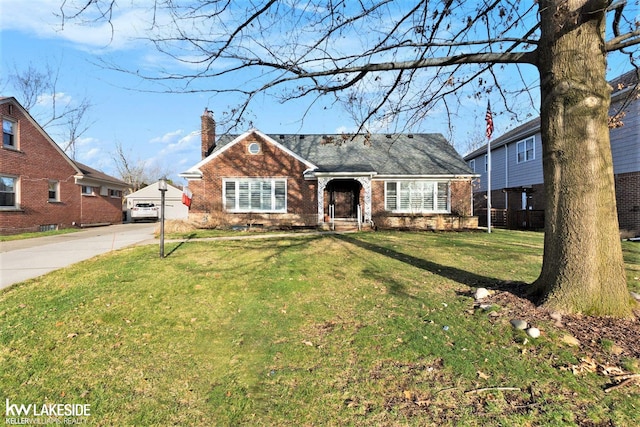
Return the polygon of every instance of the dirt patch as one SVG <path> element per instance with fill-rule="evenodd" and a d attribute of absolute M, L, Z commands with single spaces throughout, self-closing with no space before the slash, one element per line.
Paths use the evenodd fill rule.
<path fill-rule="evenodd" d="M 531 301 L 525 297 L 527 289 L 527 284 L 509 284 L 497 290 L 483 302 L 495 304 L 501 306 L 500 317 L 509 316 L 527 321 L 531 325 L 539 328 L 544 331 L 544 328 L 553 328 L 557 331 L 563 332 L 576 338 L 579 342 L 579 348 L 585 355 L 601 363 L 620 365 L 624 359 L 633 358 L 640 360 L 640 308 L 635 311 L 635 320 L 575 315 L 563 315 L 559 322 L 552 317 L 552 313 L 545 309 L 537 306 Z"/>

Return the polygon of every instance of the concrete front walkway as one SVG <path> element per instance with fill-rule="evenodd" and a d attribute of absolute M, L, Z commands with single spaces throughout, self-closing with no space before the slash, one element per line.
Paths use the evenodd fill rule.
<path fill-rule="evenodd" d="M 157 224 L 148 223 L 140 224 L 123 224 L 94 228 L 67 234 L 4 242 L 0 242 L 0 290 L 16 283 L 36 277 L 107 252 L 129 246 L 146 242 L 154 243 L 153 231 Z"/>

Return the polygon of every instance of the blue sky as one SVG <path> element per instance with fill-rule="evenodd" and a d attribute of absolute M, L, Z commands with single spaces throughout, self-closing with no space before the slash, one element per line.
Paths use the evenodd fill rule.
<path fill-rule="evenodd" d="M 105 69 L 98 63 L 105 58 L 127 69 L 144 71 L 160 67 L 169 60 L 142 40 L 145 33 L 144 10 L 128 8 L 115 17 L 113 34 L 106 24 L 91 27 L 68 23 L 61 29 L 61 21 L 57 15 L 62 0 L 29 0 L 27 8 L 24 0 L 0 0 L 0 93 L 4 96 L 14 96 L 5 79 L 14 69 L 23 70 L 30 64 L 38 68 L 49 64 L 59 70 L 58 98 L 73 103 L 87 97 L 92 105 L 87 117 L 92 124 L 77 145 L 76 159 L 93 167 L 115 175 L 112 153 L 114 145 L 120 143 L 133 161 L 141 160 L 170 172 L 170 176 L 181 183 L 177 175 L 200 160 L 200 117 L 206 107 L 219 117 L 228 106 L 237 102 L 232 96 L 214 96 L 205 93 L 185 94 L 152 93 L 125 88 L 145 88 L 147 84 L 134 77 Z M 266 133 L 333 133 L 354 130 L 354 124 L 342 110 L 317 104 L 302 123 L 299 119 L 308 106 L 309 100 L 281 105 L 268 97 L 253 104 L 251 119 L 255 127 Z M 452 139 L 460 152 L 468 139 L 482 135 L 486 102 L 469 102 L 460 112 L 465 118 L 451 135 L 446 131 L 444 115 L 435 111 L 421 127 L 412 131 L 439 132 Z M 517 124 L 497 113 L 495 119 L 495 137 Z M 612 64 L 609 78 L 631 69 L 628 64 Z M 131 4 L 143 4 L 143 0 L 132 2 L 125 1 L 117 3 L 122 7 Z M 54 140 L 62 144 L 54 129 L 48 130 Z M 31 111 L 37 120 L 39 111 Z M 537 79 L 531 68 L 532 80 Z"/>

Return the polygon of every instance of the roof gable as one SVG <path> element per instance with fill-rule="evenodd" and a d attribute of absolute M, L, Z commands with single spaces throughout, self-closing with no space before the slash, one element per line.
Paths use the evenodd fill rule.
<path fill-rule="evenodd" d="M 244 141 L 253 133 L 266 142 L 275 146 L 282 151 L 304 164 L 310 169 L 314 169 L 315 165 L 305 158 L 288 147 L 280 143 L 269 136 L 255 129 L 252 129 L 238 136 L 227 136 L 222 138 L 217 141 L 216 146 L 208 156 L 186 171 L 179 175 L 186 178 L 196 178 L 201 176 L 200 168 L 220 156 L 232 147 Z"/>
<path fill-rule="evenodd" d="M 76 172 L 77 173 L 81 173 L 80 169 L 77 166 L 68 156 L 55 142 L 48 134 L 30 114 L 17 100 L 15 97 L 0 97 L 0 104 L 4 104 L 6 103 L 11 104 L 19 109 L 21 113 L 28 121 L 45 139 Z"/>
<path fill-rule="evenodd" d="M 129 185 L 123 181 L 99 171 L 81 163 L 74 161 L 67 155 L 30 114 L 14 97 L 0 97 L 0 104 L 9 103 L 19 109 L 21 113 L 29 122 L 45 139 L 56 151 L 76 172 L 76 181 L 87 179 L 91 181 L 110 184 L 119 188 L 127 188 Z"/>
<path fill-rule="evenodd" d="M 125 196 L 126 199 L 147 198 L 153 199 L 154 198 L 161 198 L 161 193 L 158 188 L 158 181 L 142 188 L 137 191 Z M 182 198 L 183 191 L 176 187 L 168 183 L 167 184 L 167 190 L 165 194 L 165 198 Z"/>

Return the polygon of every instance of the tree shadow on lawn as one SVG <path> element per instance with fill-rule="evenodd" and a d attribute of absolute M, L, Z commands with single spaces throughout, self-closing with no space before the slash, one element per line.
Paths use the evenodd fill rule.
<path fill-rule="evenodd" d="M 350 243 L 363 249 L 383 255 L 440 276 L 474 288 L 483 287 L 489 289 L 507 292 L 511 293 L 518 297 L 527 299 L 534 303 L 538 302 L 529 292 L 530 284 L 523 282 L 518 282 L 512 281 L 506 282 L 496 278 L 488 277 L 460 269 L 455 267 L 447 266 L 396 251 L 392 249 L 363 241 L 346 234 L 336 234 L 335 237 L 346 242 Z M 401 289 L 402 285 L 395 283 L 390 290 L 397 294 L 405 294 Z"/>

